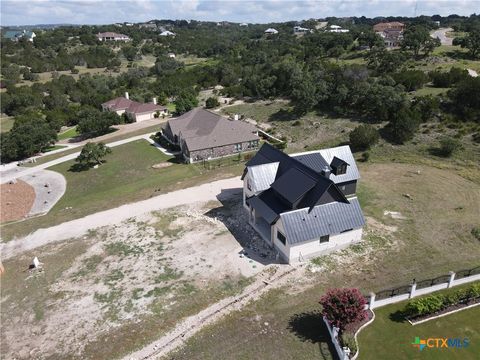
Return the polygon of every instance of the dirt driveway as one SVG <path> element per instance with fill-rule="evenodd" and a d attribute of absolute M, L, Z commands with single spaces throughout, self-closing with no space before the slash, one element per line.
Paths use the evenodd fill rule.
<path fill-rule="evenodd" d="M 217 200 L 217 196 L 223 191 L 242 188 L 243 184 L 239 177 L 234 177 L 205 184 L 164 194 L 145 200 L 100 212 L 78 219 L 45 229 L 40 229 L 22 238 L 15 239 L 6 243 L 1 243 L 0 252 L 4 260 L 21 253 L 50 243 L 68 239 L 79 238 L 89 231 L 105 226 L 117 224 L 131 217 L 154 211 L 196 202 L 207 202 L 213 200 Z"/>

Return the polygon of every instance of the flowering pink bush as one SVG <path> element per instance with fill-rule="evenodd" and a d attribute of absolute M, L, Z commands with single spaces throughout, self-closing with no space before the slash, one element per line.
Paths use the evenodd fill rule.
<path fill-rule="evenodd" d="M 328 290 L 326 294 L 320 298 L 320 303 L 323 308 L 322 313 L 330 323 L 342 330 L 344 330 L 347 325 L 355 322 L 364 320 L 367 316 L 367 311 L 365 310 L 366 300 L 359 290 L 355 288 L 339 288 Z"/>

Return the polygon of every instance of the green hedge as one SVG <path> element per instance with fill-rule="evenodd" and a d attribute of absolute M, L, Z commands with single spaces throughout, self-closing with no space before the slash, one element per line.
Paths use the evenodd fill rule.
<path fill-rule="evenodd" d="M 404 311 L 410 316 L 418 316 L 431 314 L 440 311 L 449 306 L 475 299 L 480 297 L 480 283 L 476 283 L 466 288 L 459 289 L 447 295 L 437 294 L 411 300 L 407 304 Z"/>

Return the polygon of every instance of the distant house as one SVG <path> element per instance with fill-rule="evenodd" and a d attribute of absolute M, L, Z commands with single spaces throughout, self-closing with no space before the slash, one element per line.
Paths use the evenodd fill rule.
<path fill-rule="evenodd" d="M 304 28 L 300 26 L 294 26 L 293 30 L 294 32 L 294 34 L 304 34 L 310 32 L 311 32 L 311 30 L 307 28 Z"/>
<path fill-rule="evenodd" d="M 115 112 L 119 115 L 125 114 L 127 116 L 135 122 L 139 122 L 155 118 L 155 117 L 168 115 L 168 110 L 163 106 L 157 104 L 156 98 L 153 98 L 151 103 L 142 103 L 130 100 L 128 92 L 126 92 L 124 97 L 118 97 L 102 104 L 102 111 L 108 111 Z"/>
<path fill-rule="evenodd" d="M 359 202 L 355 194 L 359 173 L 349 146 L 344 146 L 300 154 L 288 155 L 268 144 L 264 144 L 254 157 L 248 161 L 242 177 L 244 182 L 243 195 L 243 205 L 248 213 L 249 223 L 269 245 L 277 251 L 280 258 L 289 263 L 300 261 L 345 247 L 352 243 L 360 241 L 365 222 Z"/>
<path fill-rule="evenodd" d="M 160 36 L 175 36 L 176 34 L 170 31 L 167 30 L 162 32 L 161 31 Z"/>
<path fill-rule="evenodd" d="M 350 31 L 347 29 L 343 29 L 341 26 L 337 25 L 330 25 L 327 31 L 329 32 L 336 33 L 347 33 Z"/>
<path fill-rule="evenodd" d="M 104 32 L 102 33 L 98 33 L 96 36 L 99 41 L 122 41 L 127 42 L 125 41 L 130 41 L 130 38 L 126 35 L 113 32 Z"/>
<path fill-rule="evenodd" d="M 386 22 L 382 23 L 374 24 L 373 30 L 383 38 L 386 47 L 392 48 L 393 47 L 398 47 L 403 39 L 403 34 L 405 27 L 404 23 L 396 22 Z"/>
<path fill-rule="evenodd" d="M 146 23 L 141 23 L 139 24 L 139 28 L 142 28 L 152 30 L 157 30 L 157 24 L 154 22 L 148 22 Z"/>
<path fill-rule="evenodd" d="M 242 22 L 244 23 L 240 23 L 239 26 L 242 27 L 248 27 L 248 23 Z"/>
<path fill-rule="evenodd" d="M 383 22 L 377 24 L 373 26 L 373 30 L 376 32 L 382 32 L 386 30 L 395 30 L 403 32 L 405 29 L 405 24 L 404 24 L 400 22 Z"/>
<path fill-rule="evenodd" d="M 257 149 L 259 145 L 259 139 L 256 128 L 252 125 L 239 120 L 231 120 L 209 111 L 202 108 L 196 108 L 176 118 L 170 119 L 163 130 L 163 133 L 167 140 L 173 144 L 178 145 L 186 162 L 194 162 L 227 156 Z"/>
<path fill-rule="evenodd" d="M 33 31 L 25 31 L 27 30 L 19 31 L 13 30 L 9 30 L 2 34 L 4 38 L 14 41 L 18 41 L 22 38 L 24 38 L 33 43 L 33 39 L 37 36 L 36 35 Z"/>
<path fill-rule="evenodd" d="M 173 53 L 169 53 L 166 55 L 170 58 L 174 58 L 172 59 L 176 58 L 176 55 Z"/>
<path fill-rule="evenodd" d="M 270 35 L 278 34 L 278 31 L 276 29 L 272 28 L 269 28 L 265 30 L 264 33 Z"/>

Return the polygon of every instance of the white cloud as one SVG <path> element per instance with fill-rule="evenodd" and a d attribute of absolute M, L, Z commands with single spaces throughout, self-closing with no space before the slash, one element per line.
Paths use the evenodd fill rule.
<path fill-rule="evenodd" d="M 417 15 L 450 14 L 468 15 L 478 10 L 478 0 L 316 0 L 293 1 L 289 0 L 230 0 L 226 1 L 212 0 L 107 0 L 101 1 L 87 0 L 4 0 L 0 4 L 2 25 L 50 23 L 103 24 L 128 21 L 137 22 L 155 19 L 192 19 L 217 21 L 221 20 L 254 22 L 265 23 L 275 21 L 297 20 L 333 16 L 413 16 L 417 3 Z"/>

